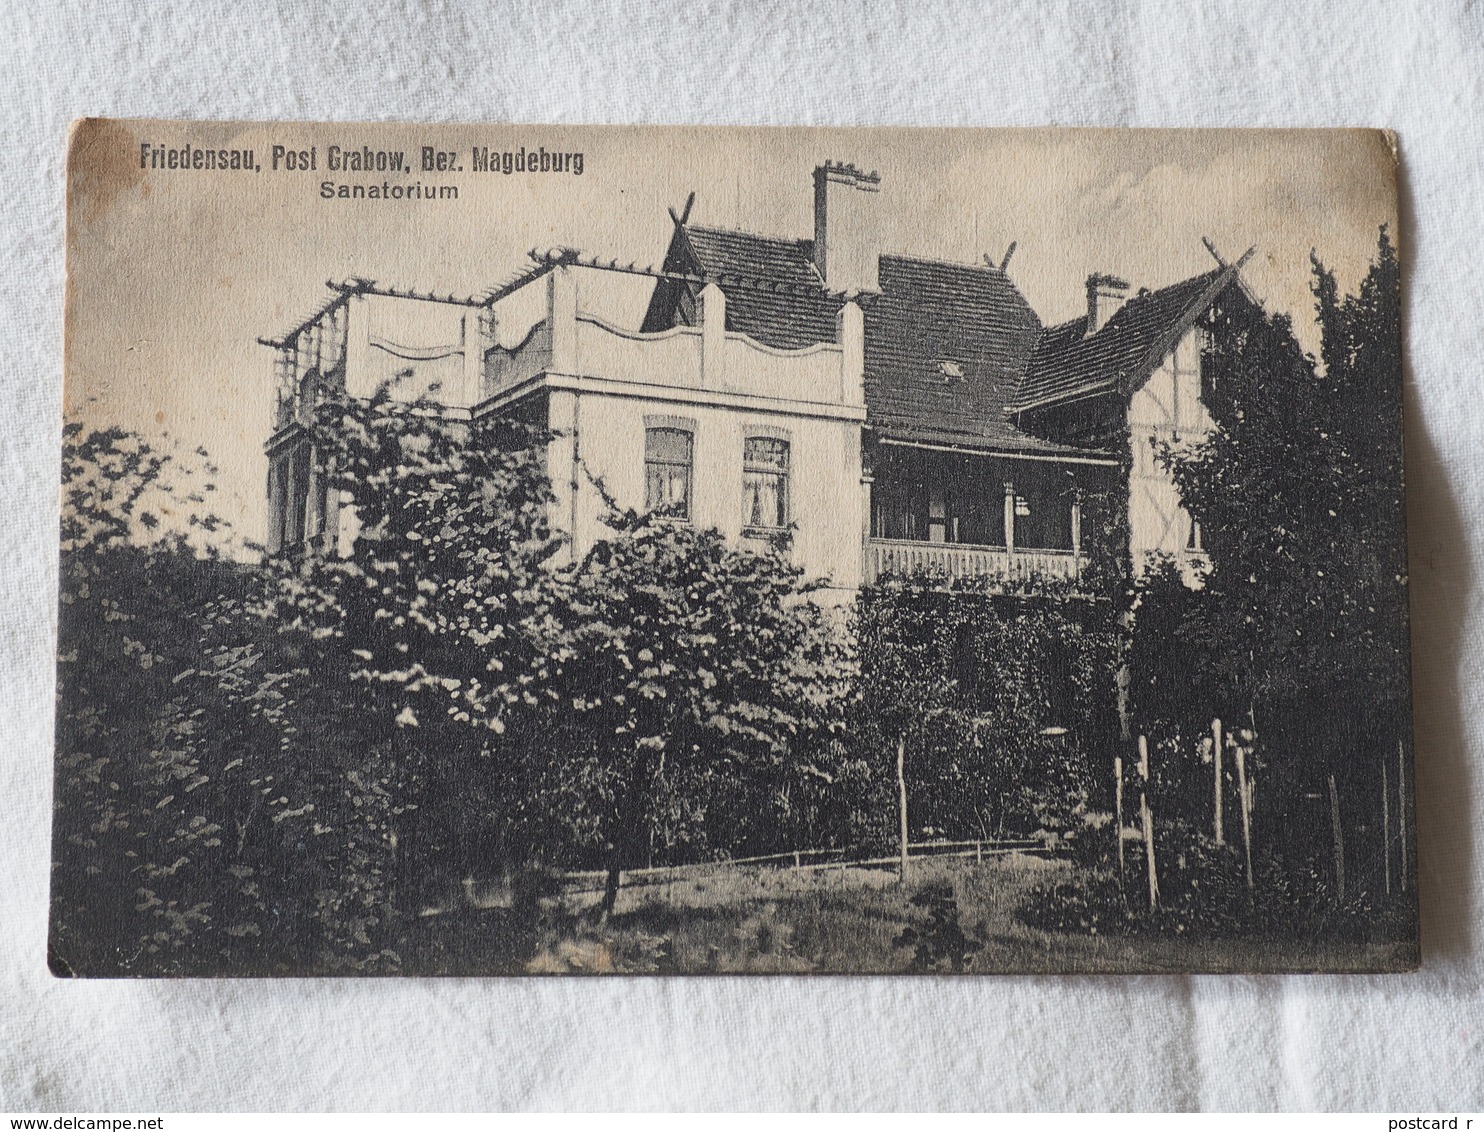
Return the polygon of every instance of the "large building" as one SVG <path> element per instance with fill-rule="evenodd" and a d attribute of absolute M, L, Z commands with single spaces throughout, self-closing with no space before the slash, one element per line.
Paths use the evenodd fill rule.
<path fill-rule="evenodd" d="M 814 171 L 814 237 L 785 239 L 696 225 L 679 214 L 660 268 L 627 266 L 564 249 L 537 256 L 521 276 L 485 296 L 463 299 L 399 292 L 361 280 L 342 285 L 322 310 L 270 345 L 278 351 L 278 415 L 268 446 L 271 549 L 313 541 L 329 550 L 347 537 L 336 500 L 316 478 L 303 424 L 319 388 L 338 383 L 360 396 L 395 378 L 396 396 L 431 394 L 455 414 L 513 416 L 549 427 L 555 522 L 576 558 L 605 534 L 603 488 L 624 507 L 659 509 L 746 542 L 791 530 L 794 559 L 843 597 L 884 576 L 924 572 L 1025 586 L 1041 578 L 1077 579 L 1092 552 L 1081 516 L 1088 496 L 1126 486 L 1129 549 L 1136 568 L 1168 555 L 1196 585 L 1204 567 L 1202 540 L 1158 456 L 1161 445 L 1197 440 L 1213 426 L 1201 399 L 1207 316 L 1224 295 L 1245 303 L 1236 262 L 1150 292 L 1101 272 L 1087 277 L 1085 316 L 1045 327 L 1000 264 L 965 265 L 881 252 L 876 240 L 878 176 L 828 162 Z"/>

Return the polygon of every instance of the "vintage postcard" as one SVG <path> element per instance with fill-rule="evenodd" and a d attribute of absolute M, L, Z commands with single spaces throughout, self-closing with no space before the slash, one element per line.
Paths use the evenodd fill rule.
<path fill-rule="evenodd" d="M 1147 131 L 659 128 L 82 120 L 70 133 L 57 730 L 50 967 L 59 976 L 389 974 L 1391 971 L 1419 963 L 1407 595 L 1395 141 L 1382 131 Z"/>

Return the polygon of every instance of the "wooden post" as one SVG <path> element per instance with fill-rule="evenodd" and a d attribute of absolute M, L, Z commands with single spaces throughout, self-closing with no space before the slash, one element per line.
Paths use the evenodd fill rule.
<path fill-rule="evenodd" d="M 1331 774 L 1328 779 L 1332 824 L 1334 861 L 1336 880 L 1336 903 L 1343 901 L 1345 894 L 1345 862 L 1340 807 L 1335 776 Z"/>
<path fill-rule="evenodd" d="M 1005 491 L 1003 525 L 1006 550 L 1006 581 L 1013 580 L 1014 574 L 1015 542 L 1015 506 L 1016 498 L 1014 482 L 1005 482 Z"/>
<path fill-rule="evenodd" d="M 298 502 L 298 482 L 296 454 L 292 449 L 284 463 L 284 474 L 286 478 L 284 532 L 283 540 L 284 548 L 289 549 L 295 548 L 302 537 L 306 503 Z"/>
<path fill-rule="evenodd" d="M 1223 740 L 1221 719 L 1214 718 L 1211 725 L 1212 733 L 1214 776 L 1214 838 L 1217 845 L 1224 845 L 1222 775 L 1223 777 L 1222 750 Z"/>
<path fill-rule="evenodd" d="M 1145 845 L 1150 905 L 1151 910 L 1157 910 L 1159 896 L 1155 856 L 1152 813 L 1147 798 L 1147 793 L 1141 793 L 1141 805 L 1142 833 Z"/>
<path fill-rule="evenodd" d="M 307 550 L 317 549 L 320 545 L 321 526 L 323 514 L 319 499 L 320 477 L 316 469 L 316 454 L 314 446 L 310 444 L 309 451 L 304 526 L 304 542 Z"/>
<path fill-rule="evenodd" d="M 1115 674 L 1116 706 L 1120 728 L 1119 735 L 1121 741 L 1128 741 L 1132 738 L 1130 711 L 1130 701 L 1131 669 L 1126 661 L 1120 665 Z M 1127 630 L 1131 630 L 1133 626 L 1133 619 L 1131 615 L 1125 614 L 1120 617 L 1120 625 Z"/>
<path fill-rule="evenodd" d="M 1141 789 L 1140 806 L 1143 838 L 1145 851 L 1150 905 L 1151 910 L 1157 910 L 1159 897 L 1152 812 L 1148 799 L 1148 787 L 1150 772 L 1147 739 L 1144 735 L 1140 735 L 1138 740 L 1139 760 L 1139 771 L 1144 784 Z"/>
<path fill-rule="evenodd" d="M 1082 542 L 1081 531 L 1081 512 L 1080 501 L 1074 500 L 1071 506 L 1071 539 L 1074 570 L 1074 576 L 1080 576 L 1081 562 L 1081 546 Z"/>
<path fill-rule="evenodd" d="M 1251 806 L 1251 794 L 1246 772 L 1246 749 L 1239 741 L 1235 746 L 1235 757 L 1237 772 L 1240 810 L 1244 844 L 1246 884 L 1250 892 L 1254 887 L 1254 879 L 1252 861 L 1250 812 Z"/>
<path fill-rule="evenodd" d="M 1383 864 L 1385 893 L 1389 897 L 1392 892 L 1392 883 L 1390 853 L 1391 838 L 1390 827 L 1389 776 L 1385 757 L 1383 757 L 1381 766 L 1383 779 L 1382 788 Z"/>
<path fill-rule="evenodd" d="M 1124 879 L 1125 856 L 1123 831 L 1124 827 L 1123 804 L 1123 765 L 1121 756 L 1115 756 L 1114 762 L 1115 784 L 1115 822 L 1120 889 L 1122 888 Z"/>
<path fill-rule="evenodd" d="M 905 884 L 908 865 L 908 847 L 909 843 L 908 826 L 907 795 L 905 776 L 905 732 L 899 738 L 897 752 L 897 774 L 899 809 L 900 857 L 900 882 Z"/>
<path fill-rule="evenodd" d="M 1401 891 L 1406 892 L 1408 888 L 1408 856 L 1406 795 L 1405 778 L 1405 759 L 1403 743 L 1399 738 L 1398 743 L 1398 818 L 1400 853 L 1400 869 L 1399 878 Z"/>

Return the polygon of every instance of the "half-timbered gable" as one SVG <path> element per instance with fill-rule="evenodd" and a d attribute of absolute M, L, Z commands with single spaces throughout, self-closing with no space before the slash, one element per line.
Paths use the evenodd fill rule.
<path fill-rule="evenodd" d="M 1201 530 L 1181 504 L 1175 481 L 1160 456 L 1166 450 L 1199 442 L 1214 426 L 1204 400 L 1202 359 L 1206 351 L 1206 322 L 1214 304 L 1225 294 L 1242 295 L 1238 282 L 1241 261 L 1154 291 L 1143 290 L 1124 301 L 1127 284 L 1102 274 L 1088 278 L 1088 315 L 1047 330 L 1034 351 L 1011 412 L 1014 420 L 1029 431 L 1119 456 L 1127 462 L 1130 553 L 1136 572 L 1160 556 L 1176 560 L 1189 583 L 1197 585 L 1207 563 Z"/>

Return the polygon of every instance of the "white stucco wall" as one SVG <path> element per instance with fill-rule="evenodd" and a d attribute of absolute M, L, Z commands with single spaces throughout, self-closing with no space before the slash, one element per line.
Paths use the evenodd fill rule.
<path fill-rule="evenodd" d="M 716 528 L 730 538 L 743 540 L 743 449 L 746 436 L 765 435 L 789 440 L 789 517 L 796 525 L 792 554 L 810 578 L 828 578 L 839 591 L 854 591 L 861 583 L 864 488 L 861 482 L 860 421 L 811 415 L 786 406 L 738 405 L 707 398 L 701 390 L 651 398 L 611 386 L 579 388 L 575 385 L 550 390 L 550 424 L 560 435 L 552 442 L 550 470 L 559 499 L 555 512 L 557 525 L 572 535 L 572 552 L 579 557 L 609 531 L 602 522 L 605 506 L 590 477 L 598 477 L 621 507 L 645 509 L 645 428 L 680 427 L 693 432 L 691 523 Z"/>
<path fill-rule="evenodd" d="M 1205 555 L 1188 551 L 1192 519 L 1183 506 L 1171 473 L 1161 465 L 1158 454 L 1162 445 L 1197 444 L 1215 425 L 1200 398 L 1201 357 L 1205 333 L 1194 327 L 1181 338 L 1144 385 L 1131 398 L 1129 413 L 1131 460 L 1129 495 L 1130 545 L 1135 571 L 1143 571 L 1153 556 L 1170 555 L 1180 562 L 1188 584 L 1197 584 L 1205 565 Z"/>
<path fill-rule="evenodd" d="M 861 584 L 866 491 L 861 481 L 861 431 L 865 416 L 863 380 L 863 324 L 859 309 L 851 304 L 842 316 L 838 341 L 795 351 L 777 351 L 725 330 L 725 296 L 713 286 L 702 293 L 700 326 L 644 335 L 614 324 L 593 308 L 587 272 L 560 268 L 540 282 L 547 294 L 547 325 L 532 338 L 522 356 L 500 359 L 485 377 L 492 410 L 543 389 L 549 398 L 548 424 L 558 435 L 551 445 L 549 468 L 558 499 L 553 511 L 555 525 L 571 536 L 573 556 L 581 556 L 609 530 L 601 521 L 606 507 L 592 480 L 597 477 L 622 508 L 645 509 L 645 429 L 677 426 L 693 433 L 690 522 L 746 542 L 743 529 L 743 454 L 745 438 L 757 434 L 789 441 L 788 518 L 795 528 L 791 553 L 810 578 L 827 578 L 839 593 L 852 592 Z"/>
<path fill-rule="evenodd" d="M 406 400 L 427 393 L 450 407 L 492 414 L 544 391 L 553 432 L 548 464 L 556 496 L 553 525 L 571 536 L 571 555 L 580 556 L 609 531 L 602 521 L 606 506 L 592 479 L 599 478 L 622 508 L 645 509 L 645 429 L 658 426 L 681 427 L 693 433 L 691 522 L 743 541 L 743 466 L 744 440 L 756 434 L 789 442 L 788 519 L 794 526 L 792 554 L 810 578 L 828 579 L 836 595 L 852 594 L 861 584 L 867 499 L 861 476 L 861 430 L 865 420 L 861 310 L 850 304 L 842 315 L 838 342 L 781 352 L 725 330 L 725 297 L 713 286 L 702 293 L 702 326 L 644 335 L 609 321 L 634 303 L 632 275 L 613 288 L 593 269 L 558 268 L 497 303 L 483 324 L 478 309 L 452 304 L 379 296 L 355 296 L 347 304 L 346 364 L 348 392 L 361 397 L 404 371 L 393 395 Z M 342 512 L 336 527 L 342 548 L 352 516 Z"/>
<path fill-rule="evenodd" d="M 427 395 L 446 405 L 466 408 L 479 401 L 484 348 L 477 309 L 465 305 L 379 295 L 357 295 L 348 301 L 349 325 L 347 337 L 347 390 L 352 396 L 369 397 L 381 383 L 392 383 L 392 394 L 403 401 Z"/>

